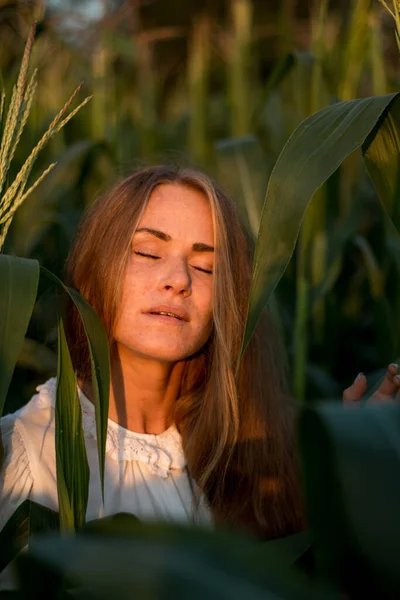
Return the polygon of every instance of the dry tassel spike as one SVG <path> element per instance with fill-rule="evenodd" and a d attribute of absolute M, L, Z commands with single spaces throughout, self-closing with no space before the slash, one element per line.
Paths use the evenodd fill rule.
<path fill-rule="evenodd" d="M 38 155 L 53 135 L 59 132 L 92 97 L 87 97 L 74 109 L 68 114 L 69 109 L 82 87 L 82 83 L 77 87 L 65 104 L 55 117 L 42 137 L 30 153 L 14 180 L 5 191 L 4 187 L 10 166 L 29 116 L 37 86 L 37 70 L 35 69 L 28 82 L 28 74 L 36 28 L 36 22 L 31 27 L 26 44 L 17 82 L 14 86 L 3 130 L 0 146 L 0 253 L 3 248 L 6 236 L 15 213 L 18 208 L 51 171 L 56 166 L 56 162 L 50 164 L 34 182 L 26 189 L 29 177 L 36 159 Z M 5 105 L 5 92 L 1 89 L 0 96 L 0 122 L 2 122 Z"/>

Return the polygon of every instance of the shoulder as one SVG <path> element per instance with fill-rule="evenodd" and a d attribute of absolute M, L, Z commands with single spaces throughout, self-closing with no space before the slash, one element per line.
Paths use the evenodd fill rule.
<path fill-rule="evenodd" d="M 0 420 L 0 425 L 3 436 L 9 434 L 15 427 L 19 428 L 29 426 L 42 428 L 48 426 L 50 420 L 54 419 L 54 412 L 56 389 L 56 378 L 52 378 L 36 388 L 37 393 L 33 395 L 28 403 L 15 412 L 4 416 Z"/>
<path fill-rule="evenodd" d="M 37 392 L 26 405 L 17 411 L 0 419 L 0 427 L 2 442 L 4 450 L 4 460 L 0 470 L 0 529 L 4 526 L 14 511 L 25 499 L 30 498 L 53 509 L 57 509 L 55 447 L 54 406 L 56 380 L 51 379 L 37 388 Z"/>
<path fill-rule="evenodd" d="M 34 458 L 40 450 L 49 449 L 54 448 L 54 411 L 56 387 L 56 378 L 51 378 L 42 385 L 38 386 L 37 391 L 26 405 L 14 413 L 6 415 L 0 419 L 0 426 L 3 444 L 7 455 L 7 448 L 11 451 L 15 441 L 17 438 L 22 443 L 30 460 Z"/>

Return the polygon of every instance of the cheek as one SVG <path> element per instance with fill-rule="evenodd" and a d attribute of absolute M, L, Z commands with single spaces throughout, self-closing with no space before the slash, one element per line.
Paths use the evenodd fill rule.
<path fill-rule="evenodd" d="M 199 303 L 199 312 L 201 316 L 200 320 L 202 327 L 206 333 L 207 339 L 211 333 L 213 326 L 213 295 L 212 286 L 210 287 L 207 286 L 198 297 L 202 300 Z"/>
<path fill-rule="evenodd" d="M 201 294 L 204 313 L 210 318 L 212 318 L 213 310 L 213 286 L 214 285 L 210 284 L 206 286 L 204 286 L 204 287 Z"/>
<path fill-rule="evenodd" d="M 140 302 L 144 295 L 146 290 L 146 279 L 132 269 L 128 269 L 125 275 L 122 286 L 121 293 L 119 300 L 118 315 L 116 325 L 117 329 L 119 325 L 124 326 L 132 320 L 140 305 Z"/>
<path fill-rule="evenodd" d="M 150 286 L 150 277 L 139 269 L 131 267 L 126 272 L 123 284 L 121 301 L 124 306 L 132 306 L 140 304 L 144 294 Z"/>

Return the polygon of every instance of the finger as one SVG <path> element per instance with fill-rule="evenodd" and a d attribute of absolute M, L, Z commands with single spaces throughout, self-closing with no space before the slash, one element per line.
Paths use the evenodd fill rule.
<path fill-rule="evenodd" d="M 377 391 L 373 395 L 370 399 L 370 401 L 375 402 L 387 401 L 391 399 L 397 392 L 400 388 L 400 378 L 397 374 L 398 365 L 392 363 L 388 368 L 387 372 Z"/>
<path fill-rule="evenodd" d="M 343 399 L 345 403 L 356 402 L 360 400 L 362 396 L 366 393 L 367 387 L 367 379 L 363 373 L 359 373 L 355 379 L 352 385 L 345 389 L 343 393 Z"/>
<path fill-rule="evenodd" d="M 399 372 L 399 365 L 396 363 L 390 363 L 388 366 L 388 374 L 393 377 L 395 377 Z"/>
<path fill-rule="evenodd" d="M 400 382 L 399 365 L 395 363 L 391 363 L 388 367 L 388 375 L 392 377 L 393 378 L 393 382 L 396 386 L 396 393 L 395 391 L 396 399 L 400 397 L 399 393 L 400 389 Z"/>

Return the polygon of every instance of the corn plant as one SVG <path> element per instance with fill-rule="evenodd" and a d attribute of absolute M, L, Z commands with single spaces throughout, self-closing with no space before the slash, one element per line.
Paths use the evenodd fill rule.
<path fill-rule="evenodd" d="M 231 5 L 232 31 L 229 43 L 229 67 L 228 71 L 230 94 L 230 103 L 232 114 L 232 136 L 241 136 L 252 133 L 251 127 L 249 106 L 251 106 L 252 98 L 250 91 L 254 89 L 254 80 L 252 74 L 252 51 L 251 38 L 253 11 L 251 0 L 232 0 Z"/>
<path fill-rule="evenodd" d="M 379 0 L 379 1 L 393 18 L 395 25 L 395 36 L 396 42 L 400 52 L 400 8 L 398 0 L 392 0 L 392 9 L 386 0 Z"/>
<path fill-rule="evenodd" d="M 207 127 L 209 85 L 211 54 L 211 34 L 212 32 L 210 20 L 205 16 L 194 25 L 188 62 L 189 101 L 191 108 L 191 114 L 189 134 L 189 147 L 191 155 L 201 164 L 207 164 L 207 160 L 210 152 Z"/>
<path fill-rule="evenodd" d="M 35 31 L 35 25 L 30 30 L 18 79 L 13 91 L 4 125 L 0 150 L 0 251 L 2 248 L 14 214 L 19 207 L 55 166 L 56 162 L 49 165 L 33 184 L 27 189 L 27 183 L 37 156 L 53 135 L 60 131 L 81 108 L 87 103 L 90 98 L 86 98 L 82 103 L 68 114 L 67 112 L 79 91 L 81 86 L 76 89 L 64 106 L 52 121 L 47 130 L 29 155 L 13 182 L 4 190 L 8 172 L 30 112 L 37 85 L 37 71 L 35 70 L 28 81 L 28 71 Z M 0 119 L 3 113 L 5 104 L 5 93 L 3 89 L 1 96 L 0 107 Z"/>
<path fill-rule="evenodd" d="M 68 294 L 77 307 L 85 324 L 92 361 L 100 439 L 100 445 L 104 443 L 104 418 L 108 413 L 109 374 L 108 347 L 103 329 L 94 312 L 77 293 L 65 287 L 55 275 L 39 266 L 36 260 L 24 259 L 0 254 L 0 277 L 3 287 L 0 296 L 0 413 L 2 413 L 6 396 L 16 361 L 21 350 L 36 299 L 40 272 L 43 277 Z M 74 372 L 65 338 L 62 315 L 58 315 L 58 373 L 56 418 L 57 480 L 60 509 L 60 524 L 63 529 L 71 529 L 85 521 L 89 475 L 84 445 L 80 411 Z M 3 131 L 0 149 L 0 191 L 5 188 L 8 171 L 29 115 L 36 87 L 36 70 L 28 81 L 28 71 L 35 31 L 34 25 L 29 34 L 17 83 L 14 87 Z M 34 148 L 13 181 L 5 190 L 0 200 L 1 248 L 15 212 L 57 163 L 52 163 L 30 187 L 26 189 L 29 176 L 37 156 L 52 136 L 59 131 L 89 101 L 88 97 L 76 108 L 67 114 L 69 108 L 80 88 L 77 88 L 65 105 L 52 121 L 48 129 Z M 104 481 L 104 452 L 99 450 L 100 470 Z M 106 377 L 98 384 L 97 372 L 101 367 Z M 5 96 L 3 92 L 0 109 L 4 110 Z M 0 464 L 2 460 L 3 451 L 0 439 Z M 73 462 L 71 456 L 79 457 Z M 97 332 L 93 331 L 97 324 Z"/>
<path fill-rule="evenodd" d="M 340 404 L 307 404 L 311 352 L 330 353 L 330 339 L 325 337 L 328 325 L 346 312 L 361 320 L 360 297 L 368 294 L 381 336 L 377 343 L 379 360 L 393 360 L 399 352 L 400 330 L 397 321 L 400 293 L 397 282 L 400 265 L 399 156 L 400 100 L 398 94 L 388 95 L 390 80 L 384 69 L 380 21 L 373 5 L 363 0 L 351 3 L 344 55 L 339 33 L 329 47 L 330 16 L 325 2 L 315 2 L 311 54 L 293 52 L 281 58 L 260 92 L 254 72 L 246 67 L 258 33 L 251 2 L 234 0 L 227 34 L 220 28 L 223 62 L 209 58 L 210 15 L 193 32 L 187 76 L 193 119 L 182 133 L 182 148 L 190 141 L 191 152 L 200 162 L 212 160 L 211 143 L 222 134 L 258 134 L 219 142 L 216 148 L 217 165 L 211 165 L 236 198 L 244 222 L 256 242 L 254 266 L 243 352 L 267 303 L 294 350 L 295 388 L 300 401 L 298 435 L 310 531 L 262 545 L 237 537 L 165 526 L 140 525 L 132 518 L 121 516 L 91 524 L 85 523 L 89 474 L 85 457 L 75 379 L 63 331 L 62 312 L 58 317 L 57 464 L 59 516 L 29 501 L 20 506 L 0 536 L 0 568 L 16 555 L 9 549 L 14 538 L 20 550 L 29 539 L 30 551 L 17 559 L 21 585 L 26 596 L 44 597 L 85 592 L 94 597 L 131 597 L 133 588 L 139 598 L 163 596 L 201 597 L 296 598 L 382 597 L 397 598 L 400 590 L 398 550 L 400 486 L 393 474 L 399 470 L 398 447 L 400 419 L 398 406 L 363 406 L 361 410 L 343 410 Z M 0 279 L 9 295 L 0 292 L 0 407 L 1 411 L 36 298 L 39 275 L 69 295 L 81 312 L 91 348 L 100 472 L 104 474 L 109 373 L 107 340 L 94 312 L 74 291 L 64 288 L 59 280 L 34 261 L 1 255 Z M 100 78 L 93 86 L 101 92 L 90 123 L 98 145 L 117 122 L 125 124 L 113 138 L 115 155 L 125 157 L 138 130 L 144 156 L 154 152 L 160 143 L 169 148 L 172 139 L 165 132 L 175 130 L 175 120 L 166 129 L 158 111 L 162 95 L 168 96 L 153 66 L 158 50 L 148 36 L 134 36 L 127 42 L 142 49 L 136 60 L 137 91 L 121 79 L 115 87 L 122 96 L 112 109 L 105 110 L 104 77 L 110 66 L 111 49 L 104 48 L 105 62 L 90 61 L 89 70 Z M 371 193 L 367 211 L 355 195 L 360 186 L 369 190 L 373 186 L 387 217 L 380 245 L 370 238 L 364 215 L 380 208 Z M 339 303 L 336 287 L 350 247 L 359 261 L 356 282 L 351 281 Z M 210 100 L 212 75 L 220 68 L 229 84 L 222 97 Z M 65 531 L 80 530 L 75 537 L 30 540 L 39 530 L 60 528 Z M 311 546 L 316 561 L 311 585 L 300 575 Z M 295 29 L 279 40 L 286 49 Z M 297 298 L 289 320 L 287 313 L 291 298 Z M 55 168 L 34 195 L 51 181 Z M 94 130 L 97 114 L 101 115 L 101 128 Z M 230 118 L 225 113 L 229 102 L 234 109 Z M 365 91 L 373 97 L 352 99 Z M 397 4 L 393 3 L 392 15 L 398 20 Z M 84 166 L 77 180 L 86 178 Z M 325 386 L 332 393 L 334 381 Z M 369 174 L 369 186 L 361 172 Z M 103 46 L 112 42 L 104 35 Z"/>
<path fill-rule="evenodd" d="M 358 596 L 363 589 L 383 589 L 389 596 L 399 590 L 400 583 L 393 545 L 399 534 L 395 499 L 400 497 L 400 486 L 393 487 L 391 471 L 398 468 L 398 457 L 390 445 L 399 435 L 397 423 L 399 407 L 375 407 L 346 412 L 341 406 L 324 407 L 302 408 L 300 423 L 300 435 L 312 540 L 315 546 L 318 570 L 315 585 L 320 585 L 317 577 L 325 577 L 332 587 L 330 591 L 317 588 L 325 597 L 336 597 L 335 585 Z M 361 147 L 365 163 L 384 207 L 390 217 L 394 216 L 395 200 L 394 191 L 398 176 L 396 138 L 400 128 L 400 95 L 384 96 L 338 103 L 321 110 L 301 123 L 289 140 L 272 171 L 263 208 L 257 242 L 247 324 L 243 342 L 244 351 L 265 305 L 283 274 L 293 250 L 305 210 L 313 194 L 351 152 Z M 124 574 L 125 594 L 135 585 L 136 577 L 120 556 L 139 555 L 152 538 L 160 546 L 161 540 L 149 527 L 142 529 L 135 524 L 131 530 L 132 541 L 122 541 L 111 526 L 110 533 L 117 536 L 118 543 L 110 554 L 110 539 L 93 541 L 93 533 L 87 537 L 84 532 L 78 540 L 45 540 L 34 545 L 31 553 L 19 559 L 21 577 L 36 593 L 45 594 L 48 587 L 44 575 L 31 580 L 32 564 L 39 564 L 46 574 L 64 572 L 63 577 L 75 586 L 89 586 L 95 594 L 104 593 L 104 580 L 117 585 L 116 564 Z M 247 597 L 266 597 L 273 592 L 281 598 L 311 597 L 311 589 L 284 570 L 285 554 L 279 547 L 269 556 L 268 543 L 263 551 L 252 550 L 253 561 L 278 561 L 279 569 L 275 570 L 275 578 L 264 564 L 265 581 L 261 589 L 250 587 L 243 590 Z M 61 523 L 64 515 L 71 515 L 65 526 L 81 525 L 87 499 L 86 474 L 82 468 L 76 473 L 73 465 L 65 461 L 62 469 L 57 469 L 57 478 L 61 480 L 65 493 L 59 491 Z M 80 428 L 80 423 L 73 416 L 77 412 L 76 383 L 74 378 L 63 377 L 63 370 L 72 371 L 60 319 L 57 411 L 64 428 L 71 422 Z M 94 314 L 76 293 L 68 291 L 84 317 L 94 364 L 92 376 L 103 387 L 105 380 L 90 332 L 95 336 L 98 326 Z M 389 487 L 393 499 L 387 502 L 384 533 L 390 535 L 391 543 L 384 554 L 386 562 L 380 558 L 382 539 L 381 533 L 371 526 L 371 516 L 377 517 L 375 500 Z M 182 547 L 187 559 L 183 568 L 177 546 L 177 561 L 187 574 L 189 538 L 194 547 L 192 572 L 202 563 L 196 551 L 205 544 L 211 554 L 218 543 L 211 533 L 201 543 L 193 532 Z M 331 511 L 328 516 L 335 524 L 334 534 L 321 499 L 320 482 L 325 469 L 331 476 L 325 487 L 336 492 L 329 501 Z M 201 582 L 195 579 L 192 583 L 196 589 L 215 594 L 217 582 L 208 571 L 207 564 L 203 564 Z M 354 444 L 354 433 L 358 427 L 360 440 L 356 448 L 364 454 L 355 457 L 351 486 L 346 461 L 348 444 Z M 381 460 L 372 465 L 365 459 L 372 455 L 368 444 L 373 434 L 375 447 L 391 462 L 382 471 Z M 58 436 L 56 449 L 58 461 L 69 451 L 74 431 L 70 431 L 71 438 Z M 369 567 L 361 584 L 351 578 L 348 563 L 359 572 Z M 360 504 L 360 486 L 370 500 L 359 515 L 354 511 Z M 90 563 L 83 562 L 82 556 L 93 556 L 101 568 L 94 571 Z M 78 464 L 84 460 L 84 448 L 78 445 L 75 450 Z M 50 586 L 63 586 L 61 580 L 50 576 Z M 296 537 L 287 542 L 292 554 L 298 541 Z M 309 545 L 301 537 L 301 556 Z M 226 540 L 223 546 L 225 555 L 233 540 Z M 287 235 L 284 241 L 279 234 L 284 227 Z M 177 530 L 172 529 L 170 535 L 177 539 Z M 139 562 L 142 576 L 146 563 Z M 66 506 L 61 503 L 66 497 L 71 502 Z M 366 546 L 359 542 L 360 536 L 367 541 Z M 341 510 L 343 502 L 351 512 Z M 315 443 L 320 449 L 315 458 Z M 233 587 L 229 597 L 236 597 Z M 375 486 L 373 477 L 381 484 Z M 333 450 L 338 458 L 332 459 Z"/>

